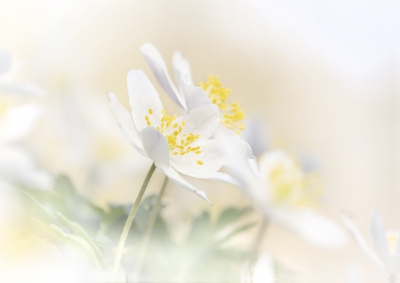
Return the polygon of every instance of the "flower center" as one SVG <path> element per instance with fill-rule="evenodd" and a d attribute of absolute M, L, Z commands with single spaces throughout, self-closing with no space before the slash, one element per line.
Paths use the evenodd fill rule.
<path fill-rule="evenodd" d="M 205 83 L 201 82 L 199 84 L 207 94 L 211 102 L 216 105 L 220 108 L 222 112 L 222 116 L 221 123 L 222 125 L 238 134 L 241 134 L 241 131 L 245 129 L 245 124 L 241 122 L 245 117 L 245 113 L 238 103 L 234 102 L 230 104 L 225 102 L 230 94 L 231 90 L 222 86 L 218 76 L 208 76 Z"/>
<path fill-rule="evenodd" d="M 277 162 L 272 168 L 269 173 L 269 179 L 272 190 L 273 200 L 279 203 L 286 203 L 298 207 L 316 207 L 321 194 L 321 188 L 319 180 L 315 174 L 304 174 L 298 164 L 291 160 L 290 163 Z"/>
<path fill-rule="evenodd" d="M 167 140 L 170 153 L 174 155 L 196 154 L 197 155 L 201 154 L 201 150 L 200 146 L 191 147 L 192 143 L 199 139 L 201 135 L 195 135 L 192 133 L 182 133 L 183 128 L 186 124 L 186 120 L 179 119 L 176 114 L 172 116 L 167 115 L 165 109 L 161 110 L 162 116 L 159 126 L 153 127 L 163 134 Z M 149 115 L 146 115 L 145 118 L 148 126 L 152 126 L 153 109 L 148 110 Z M 203 165 L 203 160 L 196 160 L 197 165 Z"/>
<path fill-rule="evenodd" d="M 395 254 L 396 252 L 397 247 L 399 238 L 399 232 L 397 231 L 389 231 L 386 233 L 389 250 L 391 254 Z"/>

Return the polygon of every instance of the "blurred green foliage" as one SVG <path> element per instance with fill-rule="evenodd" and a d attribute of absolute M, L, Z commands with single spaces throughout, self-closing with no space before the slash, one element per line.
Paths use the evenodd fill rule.
<path fill-rule="evenodd" d="M 249 208 L 242 209 L 231 207 L 222 211 L 214 221 L 210 216 L 209 212 L 205 211 L 193 219 L 188 233 L 182 240 L 178 241 L 173 238 L 170 232 L 175 227 L 169 227 L 164 218 L 159 213 L 152 232 L 140 277 L 147 281 L 162 282 L 239 282 L 243 263 L 251 259 L 251 253 L 242 248 L 229 244 L 233 238 L 246 232 L 256 224 L 245 219 L 253 211 Z M 49 191 L 35 191 L 24 188 L 17 191 L 27 217 L 39 236 L 46 237 L 61 249 L 74 249 L 85 256 L 92 263 L 94 268 L 110 272 L 113 262 L 117 245 L 124 225 L 132 205 L 109 204 L 107 209 L 102 209 L 78 193 L 68 177 L 61 175 L 57 179 L 54 189 Z M 148 196 L 141 203 L 129 233 L 122 259 L 120 272 L 131 278 L 150 213 L 155 201 L 155 196 Z"/>

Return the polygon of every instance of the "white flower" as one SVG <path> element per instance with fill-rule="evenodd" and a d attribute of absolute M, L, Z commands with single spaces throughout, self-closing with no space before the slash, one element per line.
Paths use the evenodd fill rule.
<path fill-rule="evenodd" d="M 366 254 L 368 256 L 380 267 L 387 270 L 389 273 L 393 274 L 399 270 L 400 264 L 400 246 L 398 242 L 399 238 L 399 230 L 394 230 L 386 231 L 382 216 L 379 212 L 375 211 L 371 217 L 370 224 L 370 235 L 372 240 L 373 250 L 369 245 L 358 229 L 350 218 L 346 216 L 343 217 L 344 223 L 353 236 L 357 243 Z"/>
<path fill-rule="evenodd" d="M 26 96 L 41 96 L 46 93 L 40 88 L 34 85 L 27 82 L 13 82 L 9 80 L 13 77 L 12 66 L 12 59 L 10 51 L 5 49 L 0 49 L 0 92 L 11 93 Z"/>
<path fill-rule="evenodd" d="M 204 192 L 198 190 L 183 178 L 180 173 L 193 177 L 217 180 L 235 183 L 234 179 L 226 174 L 218 172 L 225 160 L 217 140 L 209 140 L 220 123 L 220 113 L 218 107 L 211 104 L 203 105 L 192 109 L 184 116 L 168 116 L 163 108 L 157 92 L 143 72 L 139 70 L 132 70 L 128 73 L 127 80 L 129 99 L 132 110 L 131 115 L 119 102 L 114 94 L 109 93 L 112 110 L 127 140 L 137 151 L 153 160 L 158 167 L 167 175 L 169 179 L 182 187 L 193 192 L 208 201 Z"/>
<path fill-rule="evenodd" d="M 239 181 L 244 194 L 250 199 L 255 207 L 268 219 L 286 228 L 298 236 L 317 246 L 328 248 L 337 248 L 343 246 L 347 240 L 345 233 L 337 224 L 318 213 L 312 208 L 316 206 L 316 196 L 318 196 L 318 187 L 313 184 L 302 171 L 300 167 L 292 158 L 282 151 L 277 151 L 265 152 L 259 159 L 258 163 L 253 160 L 238 159 L 236 155 L 230 155 L 230 161 L 227 167 L 230 174 Z M 228 151 L 235 150 L 228 145 L 224 148 Z"/>
<path fill-rule="evenodd" d="M 5 181 L 19 184 L 38 189 L 50 189 L 52 182 L 52 177 L 47 173 L 41 170 L 37 169 L 30 155 L 24 150 L 20 146 L 16 146 L 15 143 L 20 141 L 31 132 L 38 119 L 40 114 L 40 109 L 38 105 L 30 104 L 15 107 L 14 102 L 15 96 L 0 96 L 0 177 Z M 0 77 L 10 70 L 11 58 L 9 52 L 0 49 Z M 23 92 L 22 89 L 27 90 L 28 88 L 20 88 L 23 84 L 16 84 L 14 85 L 0 85 L 0 89 L 5 90 L 22 91 L 18 94 L 22 93 L 27 94 L 27 92 Z"/>
<path fill-rule="evenodd" d="M 213 77 L 210 75 L 205 83 L 200 83 L 200 87 L 193 86 L 192 76 L 189 63 L 178 51 L 173 54 L 173 66 L 176 84 L 178 88 L 175 86 L 169 76 L 166 65 L 160 53 L 152 44 L 146 43 L 140 48 L 146 60 L 159 83 L 173 101 L 186 111 L 188 111 L 202 105 L 215 104 L 221 111 L 220 123 L 215 134 L 215 138 L 225 138 L 229 139 L 231 143 L 235 143 L 236 149 L 235 154 L 249 158 L 254 158 L 250 147 L 239 135 L 245 126 L 242 120 L 245 118 L 244 112 L 236 102 L 229 104 L 225 101 L 230 94 L 230 90 L 222 86 L 217 76 Z"/>

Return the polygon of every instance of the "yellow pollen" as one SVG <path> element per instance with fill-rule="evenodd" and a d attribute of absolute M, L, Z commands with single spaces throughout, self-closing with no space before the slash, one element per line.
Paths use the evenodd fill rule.
<path fill-rule="evenodd" d="M 226 101 L 230 94 L 231 90 L 222 86 L 218 76 L 208 76 L 205 83 L 201 82 L 199 84 L 207 94 L 211 102 L 219 107 L 222 111 L 221 124 L 230 130 L 231 130 L 240 135 L 242 130 L 244 130 L 245 126 L 241 121 L 245 118 L 245 114 L 243 110 L 238 103 L 234 102 L 230 104 L 226 102 Z"/>
<path fill-rule="evenodd" d="M 151 109 L 148 110 L 148 111 L 151 116 L 153 114 L 153 110 Z"/>
<path fill-rule="evenodd" d="M 203 162 L 200 160 L 195 161 L 200 165 L 203 165 Z"/>
<path fill-rule="evenodd" d="M 186 120 L 180 121 L 181 122 L 176 121 L 178 115 L 171 116 L 167 115 L 165 109 L 161 111 L 162 117 L 161 115 L 160 125 L 155 128 L 164 135 L 168 143 L 170 153 L 175 156 L 180 155 L 184 155 L 187 153 L 191 153 L 194 151 L 199 151 L 200 146 L 194 147 L 194 148 L 190 146 L 191 144 L 200 138 L 200 135 L 195 135 L 192 133 L 187 133 L 181 132 L 185 129 L 183 128 L 186 124 Z M 151 124 L 149 116 L 145 116 L 145 119 L 148 126 L 152 125 Z M 148 113 L 152 114 L 154 113 L 152 109 L 148 109 Z"/>

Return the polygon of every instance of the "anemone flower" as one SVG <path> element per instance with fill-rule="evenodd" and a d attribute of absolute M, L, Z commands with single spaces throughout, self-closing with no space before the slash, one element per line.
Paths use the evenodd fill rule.
<path fill-rule="evenodd" d="M 199 87 L 194 86 L 190 69 L 190 64 L 178 51 L 173 54 L 173 68 L 177 87 L 175 86 L 170 77 L 165 63 L 160 53 L 152 44 L 146 43 L 140 49 L 143 54 L 153 73 L 161 86 L 174 102 L 180 106 L 183 110 L 187 111 L 203 105 L 215 104 L 220 110 L 220 124 L 217 129 L 216 133 L 222 132 L 224 137 L 228 138 L 231 143 L 235 143 L 236 150 L 235 154 L 249 158 L 255 158 L 252 154 L 250 146 L 239 136 L 245 127 L 243 120 L 246 117 L 243 110 L 237 102 L 228 103 L 227 99 L 230 94 L 230 89 L 223 87 L 218 76 L 208 76 L 206 83 L 200 83 Z M 218 138 L 223 135 L 219 135 L 215 138 Z"/>
<path fill-rule="evenodd" d="M 317 246 L 329 248 L 337 248 L 343 246 L 347 240 L 346 236 L 342 229 L 334 222 L 320 214 L 315 210 L 318 206 L 319 187 L 315 185 L 312 179 L 308 179 L 308 176 L 302 172 L 301 167 L 288 155 L 284 151 L 277 150 L 266 152 L 258 159 L 258 163 L 253 160 L 238 159 L 237 155 L 231 154 L 227 167 L 229 173 L 239 182 L 239 186 L 244 194 L 250 199 L 255 207 L 260 211 L 267 221 L 272 221 L 284 227 L 296 235 Z M 235 150 L 228 145 L 224 147 L 228 154 Z"/>
<path fill-rule="evenodd" d="M 204 192 L 197 189 L 182 177 L 181 173 L 192 177 L 216 180 L 235 183 L 234 179 L 227 174 L 218 171 L 223 164 L 224 158 L 219 141 L 210 139 L 220 123 L 220 113 L 218 107 L 212 104 L 202 105 L 191 109 L 187 114 L 180 116 L 170 116 L 166 114 L 155 88 L 143 72 L 139 70 L 132 70 L 128 73 L 127 80 L 129 99 L 132 110 L 131 115 L 119 102 L 114 94 L 109 93 L 112 110 L 128 142 L 140 153 L 153 160 L 156 166 L 162 170 L 169 179 L 183 188 L 192 192 L 209 202 Z"/>
<path fill-rule="evenodd" d="M 371 217 L 370 224 L 370 235 L 372 240 L 373 250 L 369 245 L 359 230 L 348 216 L 344 216 L 343 219 L 346 226 L 359 246 L 365 253 L 373 261 L 381 268 L 386 270 L 391 276 L 390 278 L 394 278 L 394 274 L 399 270 L 400 264 L 400 246 L 398 242 L 399 238 L 399 231 L 392 230 L 386 231 L 382 216 L 379 212 L 375 211 Z"/>

